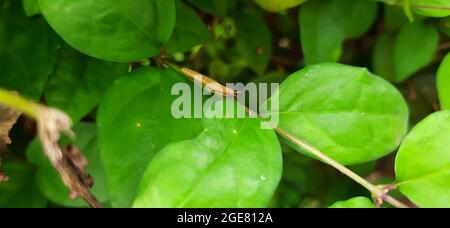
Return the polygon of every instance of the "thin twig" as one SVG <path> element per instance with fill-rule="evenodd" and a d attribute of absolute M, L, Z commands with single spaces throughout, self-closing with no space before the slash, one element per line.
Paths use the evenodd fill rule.
<path fill-rule="evenodd" d="M 427 9 L 442 10 L 446 10 L 450 11 L 450 7 L 440 6 L 427 5 L 415 4 L 409 4 L 409 7 L 413 8 L 422 9 Z M 375 1 L 387 4 L 388 5 L 397 6 L 401 7 L 405 4 L 398 1 L 386 0 L 373 0 Z"/>
<path fill-rule="evenodd" d="M 396 207 L 401 208 L 408 208 L 408 206 L 404 204 L 392 197 L 388 195 L 389 189 L 383 189 L 374 185 L 352 171 L 346 167 L 325 154 L 316 148 L 310 145 L 304 141 L 294 136 L 288 132 L 281 128 L 275 128 L 274 130 L 280 135 L 292 142 L 298 146 L 306 150 L 315 156 L 320 160 L 325 163 L 333 167 L 359 184 L 371 192 L 375 199 L 375 201 L 381 202 L 387 202 Z M 190 69 L 186 70 L 187 68 L 179 66 L 166 60 L 157 60 L 164 65 L 171 68 L 176 71 L 188 78 L 192 79 L 192 75 L 187 75 L 186 72 L 196 72 Z M 246 110 L 252 115 L 257 115 L 257 112 L 253 111 L 246 107 Z M 201 80 L 202 84 L 203 83 L 214 81 L 209 78 L 206 80 Z M 228 90 L 231 88 L 224 87 Z M 201 75 L 199 72 L 195 74 Z M 219 93 L 220 95 L 224 95 L 223 93 Z M 203 75 L 202 75 L 204 77 L 208 77 Z"/>
<path fill-rule="evenodd" d="M 275 128 L 275 131 L 282 136 L 292 142 L 311 153 L 324 163 L 328 164 L 349 177 L 359 184 L 364 187 L 377 197 L 380 198 L 385 193 L 381 189 L 374 185 L 369 182 L 346 167 L 328 156 L 323 153 L 316 148 L 301 140 L 287 132 L 283 129 L 279 128 Z"/>
<path fill-rule="evenodd" d="M 383 201 L 387 202 L 393 206 L 397 208 L 410 208 L 409 206 L 401 202 L 388 194 L 384 194 L 383 197 Z"/>

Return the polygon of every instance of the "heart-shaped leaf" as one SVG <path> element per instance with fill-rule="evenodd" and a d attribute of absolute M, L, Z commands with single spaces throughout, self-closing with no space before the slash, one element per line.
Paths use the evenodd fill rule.
<path fill-rule="evenodd" d="M 94 107 L 98 105 L 109 86 L 119 77 L 127 73 L 128 69 L 128 64 L 106 62 L 86 56 L 80 53 L 67 45 L 64 45 L 59 52 L 54 71 L 49 79 L 45 93 L 45 99 L 49 105 L 60 109 L 70 115 L 73 122 L 77 122 L 91 111 Z"/>
<path fill-rule="evenodd" d="M 171 95 L 171 87 L 177 82 L 187 82 L 182 76 L 171 70 L 159 70 L 155 68 L 142 68 L 119 80 L 112 86 L 101 104 L 98 115 L 99 136 L 102 158 L 104 164 L 112 205 L 116 207 L 127 207 L 131 205 L 143 174 L 154 155 L 165 146 L 170 143 L 194 138 L 201 132 L 202 128 L 200 119 L 175 119 L 171 113 L 171 107 L 175 97 Z"/>
<path fill-rule="evenodd" d="M 447 54 L 447 55 L 442 62 L 439 68 L 437 75 L 437 86 L 439 94 L 439 97 L 442 109 L 450 110 L 450 54 Z"/>
<path fill-rule="evenodd" d="M 420 207 L 450 207 L 450 111 L 442 111 L 431 115 L 415 126 L 413 130 L 406 137 L 401 146 L 397 155 L 395 167 L 399 190 Z"/>
<path fill-rule="evenodd" d="M 161 45 L 169 40 L 175 24 L 176 13 L 174 0 L 98 0 L 94 1 L 90 0 L 60 0 L 56 1 L 52 0 L 38 0 L 39 5 L 45 17 L 49 23 L 62 38 L 68 43 L 82 52 L 91 56 L 112 61 L 121 61 L 126 62 L 140 60 L 159 54 Z"/>
<path fill-rule="evenodd" d="M 225 118 L 221 119 L 203 119 L 204 132 L 194 139 L 168 145 L 157 154 L 150 164 L 143 177 L 139 192 L 134 203 L 134 207 L 239 207 L 266 207 L 271 199 L 281 177 L 282 165 L 281 149 L 276 136 L 273 130 L 262 130 L 260 120 L 247 118 Z M 225 109 L 243 111 L 244 107 L 237 105 L 235 110 L 228 102 Z M 224 102 L 220 101 L 214 104 L 218 107 L 223 106 Z M 221 109 L 216 108 L 214 113 Z"/>
<path fill-rule="evenodd" d="M 407 130 L 408 120 L 408 108 L 402 96 L 397 89 L 381 78 L 370 73 L 367 69 L 337 64 L 321 64 L 305 68 L 291 75 L 281 85 L 279 89 L 273 96 L 279 96 L 279 111 L 273 114 L 279 116 L 279 126 L 288 132 L 308 142 L 336 160 L 344 164 L 353 164 L 367 162 L 381 157 L 395 150 L 400 143 Z M 296 148 L 301 152 L 305 153 L 302 149 Z M 272 97 L 269 102 L 274 102 Z"/>

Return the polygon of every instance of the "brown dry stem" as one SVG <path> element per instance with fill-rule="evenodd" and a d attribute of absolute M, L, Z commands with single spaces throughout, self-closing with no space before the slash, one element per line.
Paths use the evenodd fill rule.
<path fill-rule="evenodd" d="M 74 148 L 62 149 L 58 142 L 62 133 L 71 136 L 75 136 L 71 130 L 72 123 L 68 115 L 56 109 L 50 108 L 28 100 L 15 93 L 0 89 L 0 103 L 2 103 L 7 107 L 18 110 L 28 116 L 36 120 L 38 136 L 41 142 L 45 154 L 48 158 L 53 166 L 58 172 L 63 182 L 71 191 L 70 195 L 72 199 L 79 197 L 83 198 L 91 207 L 98 208 L 102 206 L 90 191 L 93 182 L 91 177 L 86 172 L 87 161 L 78 149 Z M 0 174 L 0 179 L 3 179 L 1 173 Z"/>
<path fill-rule="evenodd" d="M 383 189 L 379 187 L 374 185 L 352 171 L 343 165 L 331 158 L 321 151 L 304 141 L 300 139 L 281 128 L 273 128 L 277 133 L 291 142 L 315 155 L 318 159 L 340 171 L 342 173 L 361 185 L 371 192 L 373 196 L 375 204 L 379 207 L 384 201 L 398 208 L 408 208 L 408 206 L 394 198 L 389 195 L 389 189 Z M 188 78 L 192 78 L 192 75 L 200 75 L 205 78 L 199 80 L 205 87 L 208 82 L 213 80 L 190 69 L 186 68 L 182 68 L 175 64 L 166 60 L 160 59 L 159 61 L 165 66 L 169 67 L 183 75 Z M 235 97 L 233 96 L 228 96 L 232 93 L 222 93 L 212 89 L 212 92 L 217 92 L 217 94 L 228 97 Z M 251 115 L 258 116 L 258 113 L 246 107 L 247 112 Z M 221 87 L 225 87 L 225 90 L 231 90 L 231 89 L 221 85 Z"/>

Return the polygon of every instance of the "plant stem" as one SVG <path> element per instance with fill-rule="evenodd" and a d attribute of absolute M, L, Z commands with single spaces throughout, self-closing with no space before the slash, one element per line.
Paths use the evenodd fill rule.
<path fill-rule="evenodd" d="M 0 89 L 0 103 L 17 110 L 36 120 L 37 126 L 37 130 L 39 138 L 43 147 L 44 154 L 46 155 L 50 162 L 59 174 L 63 182 L 69 189 L 73 198 L 81 197 L 92 207 L 97 208 L 101 207 L 101 205 L 90 191 L 90 187 L 85 178 L 85 170 L 82 168 L 76 165 L 77 164 L 61 147 L 58 142 L 61 133 L 71 134 L 71 122 L 70 118 L 67 114 L 56 109 L 50 108 L 22 97 L 18 93 Z M 3 174 L 0 171 L 0 178 L 4 179 L 1 174 Z"/>
<path fill-rule="evenodd" d="M 346 167 L 328 156 L 323 153 L 316 148 L 297 138 L 284 130 L 285 129 L 277 128 L 274 130 L 280 135 L 292 142 L 311 153 L 325 163 L 328 164 L 347 176 L 364 187 L 377 197 L 381 197 L 384 193 L 381 189 L 374 185 L 369 182 Z"/>
<path fill-rule="evenodd" d="M 377 201 L 378 200 L 385 201 L 396 207 L 401 208 L 408 208 L 408 206 L 402 203 L 389 195 L 388 194 L 388 190 L 384 190 L 376 186 L 355 173 L 346 167 L 325 154 L 316 148 L 312 146 L 281 128 L 275 128 L 274 130 L 280 135 L 300 147 L 306 150 L 315 156 L 320 160 L 325 163 L 333 167 L 359 184 L 365 188 L 370 191 Z M 171 68 L 184 76 L 189 78 L 189 75 L 186 75 L 182 67 L 168 61 L 164 60 L 158 60 L 164 65 Z M 255 112 L 246 107 L 247 112 L 255 114 Z"/>
<path fill-rule="evenodd" d="M 383 197 L 383 201 L 387 202 L 393 206 L 397 208 L 408 208 L 410 207 L 396 199 L 391 196 L 387 194 L 384 194 Z"/>
<path fill-rule="evenodd" d="M 28 116 L 34 119 L 38 118 L 39 113 L 40 108 L 41 110 L 41 105 L 30 101 L 20 96 L 15 92 L 8 91 L 3 89 L 0 89 L 0 103 L 1 103 L 9 107 L 14 108 L 22 112 Z"/>

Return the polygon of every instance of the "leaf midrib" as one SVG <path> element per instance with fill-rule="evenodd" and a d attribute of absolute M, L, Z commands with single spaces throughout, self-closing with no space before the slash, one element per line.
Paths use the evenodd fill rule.
<path fill-rule="evenodd" d="M 114 4 L 112 4 L 116 10 L 116 12 L 117 12 L 123 16 L 128 20 L 143 34 L 144 34 L 146 38 L 150 40 L 156 47 L 159 47 L 159 42 L 158 42 L 154 39 L 153 38 L 150 34 L 145 31 L 146 30 L 137 24 L 129 15 L 124 12 Z"/>
<path fill-rule="evenodd" d="M 438 176 L 443 173 L 450 171 L 450 164 L 448 164 L 438 169 L 424 175 L 407 180 L 401 182 L 396 184 L 398 186 L 406 185 L 413 182 L 430 178 L 437 176 Z"/>

